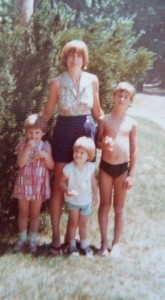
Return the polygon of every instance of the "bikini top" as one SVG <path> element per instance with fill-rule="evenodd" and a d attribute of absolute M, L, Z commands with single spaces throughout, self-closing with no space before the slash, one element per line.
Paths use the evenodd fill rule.
<path fill-rule="evenodd" d="M 91 109 L 93 105 L 93 94 L 90 76 L 90 74 L 86 72 L 82 72 L 80 79 L 79 87 L 79 91 L 77 92 L 74 86 L 71 78 L 67 71 L 62 74 L 61 84 L 61 88 L 60 95 L 58 103 L 58 108 L 59 114 L 63 116 L 67 116 L 82 115 L 91 114 Z"/>

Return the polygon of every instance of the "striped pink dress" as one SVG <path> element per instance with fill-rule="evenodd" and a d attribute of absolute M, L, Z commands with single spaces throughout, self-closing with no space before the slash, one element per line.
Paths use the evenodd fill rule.
<path fill-rule="evenodd" d="M 46 151 L 47 153 L 48 146 L 47 142 L 45 142 L 41 141 L 38 146 L 37 148 L 31 150 L 28 161 L 24 167 L 19 169 L 17 175 L 12 195 L 13 198 L 16 198 L 20 200 L 26 200 L 30 201 L 43 200 L 50 198 L 50 186 L 49 171 L 44 159 L 34 159 L 35 152 L 40 151 Z M 18 145 L 17 149 L 17 153 L 18 153 L 24 149 L 25 145 L 25 140 L 24 140 Z"/>

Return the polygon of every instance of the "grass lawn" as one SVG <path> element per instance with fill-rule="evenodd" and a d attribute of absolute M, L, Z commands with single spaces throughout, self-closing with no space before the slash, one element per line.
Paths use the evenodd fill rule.
<path fill-rule="evenodd" d="M 103 258 L 96 256 L 92 259 L 81 257 L 76 258 L 70 257 L 50 257 L 41 249 L 36 257 L 25 253 L 13 254 L 11 250 L 10 246 L 0 245 L 0 299 L 25 300 L 66 300 L 70 299 L 75 300 L 134 300 L 138 299 L 153 300 L 163 300 L 165 295 L 165 251 L 164 230 L 165 226 L 164 209 L 164 199 L 165 165 L 165 157 L 164 152 L 165 146 L 164 131 L 151 122 L 138 118 L 138 159 L 135 180 L 133 189 L 128 194 L 126 209 L 126 221 L 121 243 L 122 255 L 120 259 L 116 260 L 109 257 Z M 100 239 L 97 219 L 97 209 L 95 209 L 90 217 L 89 226 L 89 242 L 99 248 Z M 51 242 L 51 233 L 50 226 L 47 225 L 39 240 L 40 244 Z M 110 244 L 112 239 L 113 221 L 113 213 L 111 210 L 110 215 L 109 238 Z M 64 234 L 66 221 L 66 215 L 64 214 L 62 220 L 61 233 Z"/>

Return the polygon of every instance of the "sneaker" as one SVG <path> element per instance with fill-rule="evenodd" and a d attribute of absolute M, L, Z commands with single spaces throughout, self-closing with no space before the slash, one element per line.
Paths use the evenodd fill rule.
<path fill-rule="evenodd" d="M 110 253 L 111 258 L 120 258 L 121 257 L 121 253 L 120 248 L 118 244 L 115 244 L 112 248 L 112 249 Z"/>
<path fill-rule="evenodd" d="M 68 254 L 72 256 L 79 256 L 79 253 L 76 246 L 69 246 L 68 250 Z"/>
<path fill-rule="evenodd" d="M 28 248 L 30 253 L 36 253 L 37 249 L 37 244 L 34 242 L 29 242 Z"/>
<path fill-rule="evenodd" d="M 18 240 L 14 246 L 13 249 L 14 252 L 18 252 L 22 250 L 26 247 L 26 241 L 20 240 Z"/>
<path fill-rule="evenodd" d="M 80 253 L 85 256 L 89 257 L 93 257 L 93 251 L 92 250 L 89 246 L 85 248 L 80 248 Z"/>

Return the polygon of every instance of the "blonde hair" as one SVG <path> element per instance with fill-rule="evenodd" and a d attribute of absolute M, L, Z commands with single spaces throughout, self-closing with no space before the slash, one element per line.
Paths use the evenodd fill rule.
<path fill-rule="evenodd" d="M 30 115 L 29 115 L 25 121 L 23 127 L 24 125 L 25 130 L 35 128 L 40 129 L 44 132 L 46 131 L 47 127 L 47 122 L 44 116 L 43 116 L 36 114 L 32 114 Z"/>
<path fill-rule="evenodd" d="M 91 138 L 84 136 L 79 138 L 78 138 L 74 144 L 73 149 L 73 151 L 76 151 L 78 149 L 82 149 L 86 151 L 88 156 L 88 160 L 93 160 L 95 156 L 96 152 L 96 147 L 94 142 Z"/>
<path fill-rule="evenodd" d="M 115 96 L 117 92 L 118 94 L 119 90 L 120 92 L 125 91 L 129 93 L 130 95 L 131 100 L 132 102 L 135 95 L 136 91 L 134 87 L 131 83 L 127 82 L 122 81 L 124 82 L 119 82 L 115 87 L 113 91 L 113 96 Z"/>
<path fill-rule="evenodd" d="M 72 40 L 65 45 L 62 50 L 61 61 L 64 66 L 67 67 L 66 63 L 67 61 L 67 59 L 70 54 L 77 53 L 82 56 L 83 60 L 83 64 L 82 68 L 84 71 L 87 67 L 88 63 L 88 50 L 87 46 L 83 41 L 79 40 Z"/>

